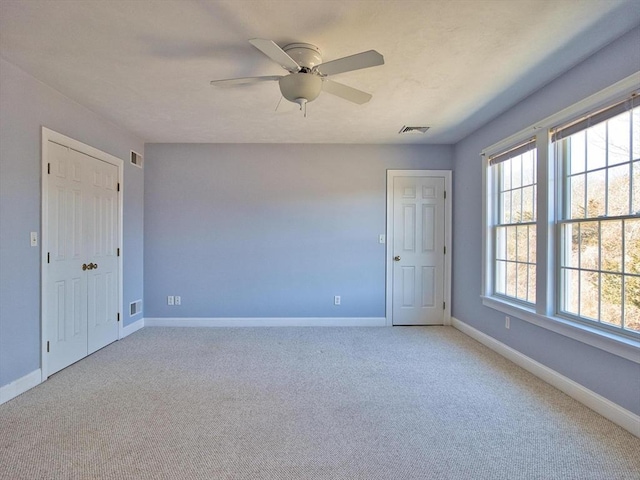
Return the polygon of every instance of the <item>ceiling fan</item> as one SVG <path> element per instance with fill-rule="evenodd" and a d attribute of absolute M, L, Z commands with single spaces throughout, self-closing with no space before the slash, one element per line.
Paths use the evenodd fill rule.
<path fill-rule="evenodd" d="M 256 38 L 248 41 L 255 47 L 290 73 L 283 75 L 265 76 L 215 80 L 209 82 L 215 86 L 228 86 L 257 83 L 267 81 L 278 81 L 282 95 L 286 100 L 300 105 L 300 110 L 305 109 L 306 117 L 306 104 L 316 99 L 322 90 L 357 104 L 364 104 L 372 98 L 371 94 L 328 79 L 327 76 L 385 64 L 383 56 L 375 50 L 371 50 L 323 63 L 320 49 L 314 45 L 305 43 L 292 43 L 281 48 L 274 41 Z"/>

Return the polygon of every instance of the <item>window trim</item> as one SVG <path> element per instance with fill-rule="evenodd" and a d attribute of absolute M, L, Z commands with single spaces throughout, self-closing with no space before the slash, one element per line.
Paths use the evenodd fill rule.
<path fill-rule="evenodd" d="M 503 313 L 586 344 L 631 361 L 640 364 L 640 342 L 628 337 L 597 328 L 578 322 L 555 316 L 540 315 L 532 309 L 523 308 L 523 305 L 516 304 L 494 296 L 487 296 L 481 295 L 483 305 Z"/>
<path fill-rule="evenodd" d="M 559 247 L 556 241 L 557 230 L 554 223 L 558 198 L 556 183 L 558 173 L 553 162 L 551 131 L 559 125 L 566 124 L 574 119 L 604 108 L 623 97 L 637 91 L 640 84 L 640 71 L 574 104 L 486 148 L 481 152 L 483 192 L 482 213 L 482 264 L 481 297 L 483 305 L 549 330 L 640 364 L 640 340 L 555 315 L 556 302 L 554 293 L 558 281 L 556 263 Z M 538 265 L 535 308 L 528 307 L 493 294 L 494 259 L 495 243 L 492 233 L 493 221 L 497 207 L 495 200 L 496 187 L 489 172 L 489 158 L 525 142 L 535 135 L 538 152 L 537 186 L 538 190 L 537 201 L 537 253 Z"/>
<path fill-rule="evenodd" d="M 537 228 L 538 220 L 538 199 L 539 195 L 537 167 L 536 137 L 535 136 L 522 143 L 514 145 L 496 154 L 487 157 L 488 163 L 488 168 L 499 165 L 530 151 L 536 152 L 536 177 L 535 182 L 531 185 L 535 187 L 536 195 L 536 220 L 530 222 L 508 223 L 501 223 L 499 220 L 492 223 L 489 234 L 492 236 L 493 248 L 490 253 L 492 265 L 491 266 L 489 291 L 498 298 L 502 298 L 509 302 L 521 304 L 526 308 L 531 308 L 536 304 L 519 298 L 508 295 L 495 292 L 496 288 L 497 266 L 498 261 L 497 254 L 497 228 L 507 226 L 519 226 L 536 225 L 536 239 L 538 238 Z M 491 178 L 493 200 L 496 204 L 492 206 L 492 218 L 498 219 L 501 215 L 500 206 L 500 194 L 503 193 L 500 186 L 501 180 L 498 174 Z M 529 262 L 521 262 L 516 259 L 515 264 L 529 264 Z M 538 285 L 536 281 L 535 289 L 537 293 Z M 536 251 L 538 248 L 538 244 L 536 240 Z M 510 189 L 514 190 L 513 184 Z"/>

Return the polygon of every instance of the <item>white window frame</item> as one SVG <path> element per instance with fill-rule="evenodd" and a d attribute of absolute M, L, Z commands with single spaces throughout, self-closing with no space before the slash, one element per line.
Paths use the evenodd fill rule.
<path fill-rule="evenodd" d="M 637 90 L 640 83 L 640 71 L 615 84 L 483 150 L 482 155 L 483 207 L 482 211 L 483 233 L 482 257 L 483 271 L 481 286 L 481 296 L 483 304 L 491 308 L 627 359 L 640 364 L 640 341 L 614 332 L 556 316 L 556 303 L 557 267 L 555 263 L 557 256 L 555 220 L 557 199 L 556 174 L 550 130 L 554 127 L 601 108 Z M 488 158 L 524 142 L 535 136 L 538 162 L 537 177 L 537 259 L 536 305 L 530 307 L 493 294 L 493 277 L 495 244 L 492 232 L 497 207 L 495 200 L 495 186 L 490 171 Z"/>
<path fill-rule="evenodd" d="M 495 202 L 492 206 L 491 215 L 496 221 L 492 223 L 491 230 L 491 241 L 494 242 L 491 254 L 492 258 L 491 275 L 490 274 L 492 292 L 497 289 L 497 265 L 498 261 L 497 254 L 498 249 L 495 243 L 497 238 L 497 228 L 500 226 L 520 226 L 533 225 L 537 227 L 537 204 L 536 207 L 536 219 L 532 221 L 514 222 L 510 222 L 502 223 L 498 220 L 501 216 L 500 205 L 500 195 L 502 192 L 500 188 L 501 179 L 500 175 L 496 174 L 490 180 L 491 194 Z M 497 156 L 508 156 L 507 160 L 500 161 L 495 167 L 499 168 L 498 165 L 502 165 L 513 158 L 517 158 L 519 154 L 513 154 L 508 153 L 525 148 L 529 151 L 536 152 L 537 148 L 534 138 L 532 143 L 532 138 L 527 138 L 524 142 L 520 142 L 506 150 L 498 153 Z M 525 300 L 515 297 L 513 297 L 505 293 L 501 293 L 493 292 L 497 297 L 502 298 L 509 302 L 517 303 L 530 308 L 536 303 Z M 537 200 L 538 192 L 537 177 L 532 185 L 535 189 Z M 514 187 L 512 183 L 509 190 L 523 189 L 523 187 Z M 511 165 L 511 182 L 513 182 L 513 168 Z M 516 259 L 514 263 L 519 264 L 526 263 Z M 489 157 L 490 166 L 495 159 Z M 530 286 L 527 280 L 527 292 Z M 536 158 L 536 173 L 537 171 L 537 156 Z M 513 210 L 513 203 L 509 206 Z M 535 288 L 537 291 L 537 284 Z"/>

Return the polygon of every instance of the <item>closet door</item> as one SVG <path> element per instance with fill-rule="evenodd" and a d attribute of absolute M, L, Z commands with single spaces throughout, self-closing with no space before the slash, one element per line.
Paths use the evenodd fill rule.
<path fill-rule="evenodd" d="M 85 155 L 88 175 L 85 247 L 89 264 L 87 272 L 88 308 L 87 320 L 88 342 L 88 354 L 92 353 L 117 339 L 118 331 L 118 265 L 117 252 L 118 224 L 117 220 L 118 206 L 118 196 L 117 192 L 118 172 L 117 167 Z M 83 155 L 75 151 L 74 155 Z"/>
<path fill-rule="evenodd" d="M 118 226 L 118 167 L 59 144 L 49 141 L 48 146 L 49 165 L 48 184 L 48 228 L 49 250 L 47 283 L 45 289 L 47 314 L 45 327 L 48 361 L 47 376 L 54 373 L 117 339 L 118 331 L 118 304 L 119 278 L 117 252 Z"/>
<path fill-rule="evenodd" d="M 87 277 L 85 268 L 87 255 L 84 239 L 84 221 L 86 206 L 83 165 L 82 158 L 71 156 L 68 148 L 50 141 L 48 147 L 49 174 L 47 175 L 48 189 L 48 263 L 44 268 L 48 269 L 47 284 L 43 286 L 45 290 L 47 314 L 47 322 L 44 333 L 48 342 L 48 375 L 54 373 L 87 355 Z"/>

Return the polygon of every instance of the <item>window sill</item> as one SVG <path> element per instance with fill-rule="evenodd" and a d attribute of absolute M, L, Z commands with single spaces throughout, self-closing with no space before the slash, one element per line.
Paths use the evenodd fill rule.
<path fill-rule="evenodd" d="M 640 341 L 629 338 L 557 317 L 551 317 L 538 314 L 533 310 L 511 302 L 495 297 L 481 296 L 483 305 L 493 309 L 518 318 L 538 326 L 608 352 L 636 363 L 640 363 Z"/>

